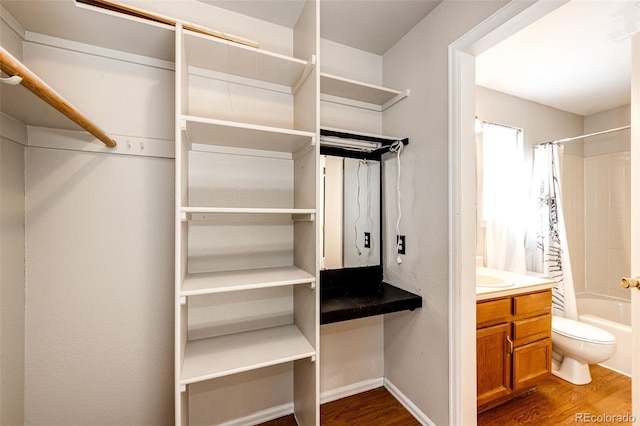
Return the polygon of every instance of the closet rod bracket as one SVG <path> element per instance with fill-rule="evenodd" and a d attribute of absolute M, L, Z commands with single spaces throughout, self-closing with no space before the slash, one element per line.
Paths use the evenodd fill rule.
<path fill-rule="evenodd" d="M 14 75 L 6 78 L 0 78 L 0 82 L 4 84 L 11 85 L 17 85 L 21 83 L 23 78 L 17 75 Z"/>

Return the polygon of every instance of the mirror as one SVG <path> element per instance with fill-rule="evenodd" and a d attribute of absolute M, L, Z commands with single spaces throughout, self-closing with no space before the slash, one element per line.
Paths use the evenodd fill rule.
<path fill-rule="evenodd" d="M 321 160 L 324 173 L 322 183 L 323 265 L 322 269 L 330 270 L 356 267 L 377 266 L 381 264 L 381 189 L 380 161 L 331 155 L 322 155 Z"/>

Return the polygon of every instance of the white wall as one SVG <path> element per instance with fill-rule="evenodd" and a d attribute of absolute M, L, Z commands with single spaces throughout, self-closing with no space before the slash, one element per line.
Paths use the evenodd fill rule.
<path fill-rule="evenodd" d="M 173 165 L 171 160 L 84 153 L 28 147 L 26 155 L 26 261 L 27 279 L 25 423 L 33 425 L 58 424 L 74 425 L 89 424 L 171 424 L 173 419 L 173 338 L 172 274 L 173 270 Z"/>
<path fill-rule="evenodd" d="M 537 144 L 563 138 L 581 135 L 584 129 L 584 117 L 578 115 L 479 86 L 476 87 L 476 107 L 477 115 L 480 120 L 511 126 L 523 129 L 525 152 L 530 156 L 530 148 Z M 569 152 L 576 149 L 581 153 L 581 146 L 567 144 L 566 148 Z"/>
<path fill-rule="evenodd" d="M 24 223 L 25 204 L 24 181 L 25 170 L 24 147 L 26 140 L 26 126 L 0 113 L 0 424 L 14 425 L 21 424 L 24 418 L 25 330 L 25 271 L 24 266 L 25 246 Z M 3 47 L 18 59 L 22 59 L 22 42 L 20 37 L 5 21 L 8 17 L 4 15 L 0 19 L 0 38 Z M 3 99 L 3 87 L 0 83 L 0 100 Z"/>
<path fill-rule="evenodd" d="M 96 424 L 105 425 L 126 424 L 153 425 L 173 423 L 173 359 L 174 167 L 172 159 L 107 154 L 29 147 L 25 152 L 26 182 L 26 293 L 24 423 L 32 425 L 58 424 L 73 425 Z M 167 140 L 173 139 L 173 72 L 158 66 L 144 66 L 113 58 L 32 43 L 25 43 L 24 62 L 109 133 Z M 46 140 L 47 130 L 40 129 L 38 138 Z"/>
<path fill-rule="evenodd" d="M 411 89 L 411 96 L 384 112 L 383 129 L 388 134 L 408 135 L 411 141 L 402 156 L 402 217 L 401 232 L 407 236 L 406 253 L 400 266 L 395 263 L 396 255 L 389 255 L 389 241 L 395 241 L 395 214 L 392 209 L 385 212 L 385 278 L 393 284 L 423 296 L 423 307 L 415 311 L 386 315 L 384 323 L 385 377 L 435 424 L 447 424 L 449 417 L 449 289 L 448 134 L 448 46 L 506 3 L 502 1 L 444 1 L 383 57 L 383 83 L 391 87 L 405 87 Z M 395 181 L 392 156 L 385 164 L 385 180 Z M 394 193 L 385 192 L 385 206 L 393 206 L 396 202 Z"/>
<path fill-rule="evenodd" d="M 25 349 L 25 283 L 24 260 L 25 247 L 24 222 L 25 195 L 24 190 L 24 146 L 4 138 L 0 138 L 0 424 L 13 425 L 22 424 L 24 413 L 24 381 L 25 365 L 24 361 Z"/>
<path fill-rule="evenodd" d="M 584 139 L 584 156 L 587 157 L 598 155 L 628 151 L 630 150 L 630 130 L 621 130 L 623 131 L 613 132 Z M 620 107 L 587 116 L 584 121 L 584 134 L 593 133 L 610 129 L 629 125 L 631 116 L 630 105 Z"/>

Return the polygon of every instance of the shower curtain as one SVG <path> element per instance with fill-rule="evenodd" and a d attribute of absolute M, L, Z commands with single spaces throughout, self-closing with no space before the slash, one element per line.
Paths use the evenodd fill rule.
<path fill-rule="evenodd" d="M 529 223 L 535 224 L 528 234 L 529 269 L 550 276 L 557 284 L 553 289 L 553 314 L 572 319 L 577 319 L 577 308 L 564 218 L 561 189 L 561 158 L 563 151 L 563 147 L 556 144 L 547 144 L 535 146 L 533 161 L 532 194 L 532 211 L 534 215 Z"/>

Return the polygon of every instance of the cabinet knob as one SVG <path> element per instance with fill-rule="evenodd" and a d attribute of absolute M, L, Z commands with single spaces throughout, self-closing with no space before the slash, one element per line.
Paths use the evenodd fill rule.
<path fill-rule="evenodd" d="M 633 278 L 623 277 L 621 279 L 621 285 L 626 288 L 634 287 L 636 288 L 640 288 L 640 277 Z"/>

